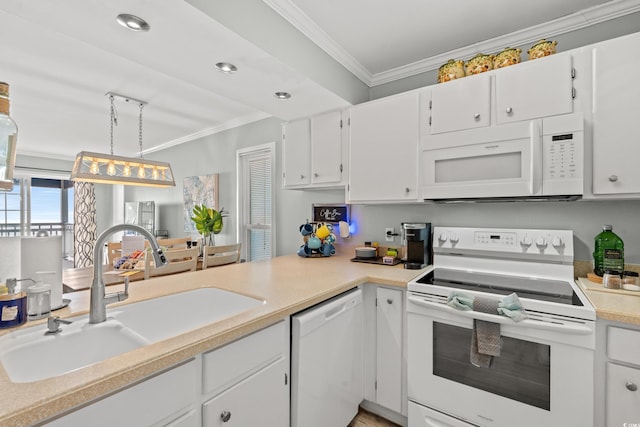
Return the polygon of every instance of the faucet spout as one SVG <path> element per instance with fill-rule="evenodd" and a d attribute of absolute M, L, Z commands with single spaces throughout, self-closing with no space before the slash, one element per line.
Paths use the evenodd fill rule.
<path fill-rule="evenodd" d="M 117 232 L 122 231 L 133 231 L 145 236 L 150 243 L 156 266 L 163 266 L 169 264 L 155 237 L 147 230 L 137 225 L 125 224 L 120 224 L 111 227 L 106 230 L 97 238 L 94 249 L 94 264 L 93 279 L 90 290 L 90 308 L 89 323 L 100 323 L 106 321 L 106 305 L 115 302 L 124 300 L 129 296 L 126 289 L 124 293 L 120 293 L 113 295 L 106 295 L 105 285 L 102 278 L 103 252 L 103 248 L 108 237 Z"/>

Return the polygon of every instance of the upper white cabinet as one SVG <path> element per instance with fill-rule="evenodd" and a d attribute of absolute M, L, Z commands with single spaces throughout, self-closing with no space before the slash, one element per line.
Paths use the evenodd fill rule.
<path fill-rule="evenodd" d="M 490 75 L 483 74 L 470 78 L 464 78 L 433 86 L 431 90 L 432 96 L 431 105 L 431 133 L 436 134 L 488 126 L 491 124 L 490 111 L 490 100 L 491 80 Z"/>
<path fill-rule="evenodd" d="M 292 187 L 310 184 L 311 180 L 310 170 L 311 166 L 310 160 L 311 148 L 310 119 L 305 119 L 297 121 L 284 123 L 282 127 L 283 151 L 283 187 Z"/>
<path fill-rule="evenodd" d="M 348 203 L 417 201 L 419 196 L 418 189 L 419 104 L 419 92 L 413 91 L 357 105 L 351 108 L 349 130 L 349 184 L 347 190 Z"/>
<path fill-rule="evenodd" d="M 294 189 L 332 187 L 344 185 L 343 158 L 347 151 L 343 148 L 342 127 L 342 112 L 334 111 L 309 118 L 283 124 L 283 187 Z"/>
<path fill-rule="evenodd" d="M 434 135 L 545 117 L 573 112 L 573 77 L 572 58 L 569 53 L 562 53 L 539 59 L 525 62 L 512 66 L 485 73 L 431 86 L 430 115 L 430 134 Z"/>
<path fill-rule="evenodd" d="M 640 169 L 638 165 L 638 156 L 640 156 L 640 147 L 636 125 L 640 116 L 640 82 L 635 71 L 640 68 L 640 56 L 636 54 L 640 37 L 640 33 L 631 35 L 596 44 L 592 50 L 593 60 L 593 189 L 594 195 L 619 195 L 640 193 Z"/>
<path fill-rule="evenodd" d="M 572 58 L 567 52 L 542 58 L 524 62 L 517 65 L 500 69 L 495 72 L 496 100 L 496 123 L 500 124 L 570 113 L 573 113 Z"/>
<path fill-rule="evenodd" d="M 312 174 L 311 179 L 313 184 L 325 184 L 340 183 L 342 179 L 343 168 L 342 161 L 342 118 L 340 112 L 331 112 L 317 116 L 311 117 L 311 170 Z"/>

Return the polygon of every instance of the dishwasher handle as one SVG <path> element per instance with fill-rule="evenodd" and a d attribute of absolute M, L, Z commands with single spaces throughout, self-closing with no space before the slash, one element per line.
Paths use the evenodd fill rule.
<path fill-rule="evenodd" d="M 362 304 L 362 292 L 359 288 L 347 294 L 306 310 L 292 317 L 293 328 L 296 329 L 301 336 L 308 334 L 324 324 L 329 322 L 343 314 Z"/>

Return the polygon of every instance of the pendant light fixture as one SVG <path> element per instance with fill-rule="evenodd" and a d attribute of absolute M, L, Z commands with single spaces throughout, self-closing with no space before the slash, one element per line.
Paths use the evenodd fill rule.
<path fill-rule="evenodd" d="M 169 163 L 147 160 L 142 158 L 143 108 L 146 102 L 129 97 L 109 92 L 110 106 L 110 135 L 111 151 L 109 155 L 83 151 L 76 156 L 70 180 L 98 183 L 164 187 L 174 187 L 175 183 L 171 167 Z M 113 155 L 113 127 L 117 124 L 117 120 L 114 102 L 116 98 L 139 104 L 139 140 L 140 158 L 133 158 Z"/>

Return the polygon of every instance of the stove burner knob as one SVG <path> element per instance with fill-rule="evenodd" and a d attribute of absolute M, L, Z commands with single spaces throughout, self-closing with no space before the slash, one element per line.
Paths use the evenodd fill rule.
<path fill-rule="evenodd" d="M 520 243 L 523 247 L 527 248 L 531 246 L 532 242 L 531 238 L 527 235 L 526 235 L 521 239 Z"/>
<path fill-rule="evenodd" d="M 552 246 L 556 248 L 560 248 L 564 246 L 564 242 L 562 238 L 560 237 L 554 237 L 552 240 Z"/>
<path fill-rule="evenodd" d="M 536 245 L 541 249 L 546 247 L 547 245 L 546 239 L 542 236 L 539 236 L 536 240 Z"/>
<path fill-rule="evenodd" d="M 443 243 L 447 241 L 448 237 L 446 232 L 443 232 L 439 235 L 438 240 L 442 243 Z"/>
<path fill-rule="evenodd" d="M 452 243 L 457 243 L 459 241 L 459 237 L 457 233 L 452 233 L 449 239 Z"/>

